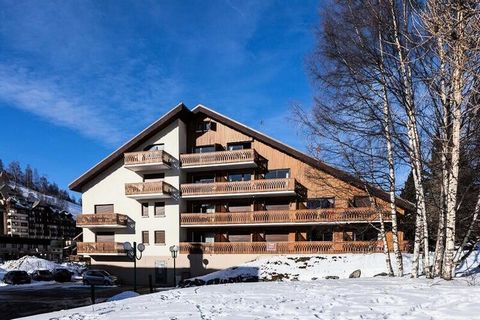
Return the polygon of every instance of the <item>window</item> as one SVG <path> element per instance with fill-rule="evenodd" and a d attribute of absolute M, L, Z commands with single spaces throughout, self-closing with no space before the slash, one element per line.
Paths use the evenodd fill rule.
<path fill-rule="evenodd" d="M 290 208 L 290 203 L 288 200 L 284 200 L 282 201 L 267 201 L 265 204 L 265 209 L 268 210 L 289 210 Z"/>
<path fill-rule="evenodd" d="M 147 203 L 143 203 L 141 204 L 142 208 L 142 217 L 148 217 L 149 215 L 148 211 L 149 207 L 149 204 Z"/>
<path fill-rule="evenodd" d="M 202 153 L 215 152 L 216 150 L 214 145 L 208 145 L 204 146 L 197 146 L 193 148 L 193 153 Z"/>
<path fill-rule="evenodd" d="M 114 232 L 97 232 L 96 235 L 96 242 L 114 242 Z"/>
<path fill-rule="evenodd" d="M 251 173 L 237 173 L 231 174 L 229 173 L 227 178 L 229 182 L 242 181 L 250 181 L 251 179 Z"/>
<path fill-rule="evenodd" d="M 148 146 L 144 148 L 144 151 L 154 151 L 159 150 L 163 151 L 164 149 L 164 144 L 162 143 L 160 144 L 153 144 Z"/>
<path fill-rule="evenodd" d="M 207 203 L 203 203 L 201 204 L 194 204 L 192 207 L 194 213 L 214 213 L 215 211 L 215 205 L 213 204 Z"/>
<path fill-rule="evenodd" d="M 353 202 L 353 206 L 356 207 L 370 207 L 371 205 L 370 197 L 366 196 L 354 196 Z"/>
<path fill-rule="evenodd" d="M 149 231 L 142 231 L 142 240 L 143 244 L 149 244 Z"/>
<path fill-rule="evenodd" d="M 245 212 L 252 211 L 252 208 L 251 203 L 243 201 L 238 201 L 233 202 L 233 201 L 228 203 L 228 212 Z"/>
<path fill-rule="evenodd" d="M 155 206 L 154 215 L 157 216 L 165 216 L 165 202 L 155 202 Z"/>
<path fill-rule="evenodd" d="M 251 233 L 246 231 L 244 232 L 239 231 L 234 234 L 229 234 L 228 237 L 229 242 L 251 242 Z"/>
<path fill-rule="evenodd" d="M 236 150 L 251 149 L 251 143 L 249 142 L 243 142 L 239 143 L 229 143 L 227 146 L 227 150 Z"/>
<path fill-rule="evenodd" d="M 114 213 L 114 205 L 112 204 L 100 204 L 94 206 L 94 210 L 95 214 L 100 213 Z"/>
<path fill-rule="evenodd" d="M 165 244 L 165 231 L 163 230 L 159 231 L 155 231 L 155 244 Z"/>
<path fill-rule="evenodd" d="M 193 176 L 192 181 L 193 179 L 193 183 L 211 183 L 215 182 L 215 175 L 211 174 L 213 175 L 201 175 Z"/>
<path fill-rule="evenodd" d="M 265 238 L 266 242 L 287 242 L 289 234 L 287 233 L 275 233 L 271 232 L 273 233 L 267 233 L 265 234 Z"/>
<path fill-rule="evenodd" d="M 204 121 L 197 123 L 196 128 L 196 132 L 206 132 L 210 130 L 216 130 L 216 123 L 208 120 L 206 121 Z"/>
<path fill-rule="evenodd" d="M 144 182 L 148 182 L 163 181 L 165 177 L 165 174 L 163 173 L 157 173 L 153 174 L 146 174 L 143 176 L 144 180 Z"/>
<path fill-rule="evenodd" d="M 331 198 L 323 198 L 311 199 L 307 200 L 307 208 L 310 209 L 316 209 L 331 208 L 335 207 L 335 198 L 333 197 L 329 197 Z"/>
<path fill-rule="evenodd" d="M 265 175 L 265 179 L 276 179 L 285 178 L 289 178 L 290 174 L 290 170 L 288 169 L 276 169 L 278 170 L 274 170 L 268 171 Z"/>

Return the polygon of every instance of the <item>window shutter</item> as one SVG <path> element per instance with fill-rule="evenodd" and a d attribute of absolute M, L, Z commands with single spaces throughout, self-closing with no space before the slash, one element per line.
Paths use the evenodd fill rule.
<path fill-rule="evenodd" d="M 159 231 L 155 231 L 155 244 L 165 244 L 165 231 L 163 230 Z"/>

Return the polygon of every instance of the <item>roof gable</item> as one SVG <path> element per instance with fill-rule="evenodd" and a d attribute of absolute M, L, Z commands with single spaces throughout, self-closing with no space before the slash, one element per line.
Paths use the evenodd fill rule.
<path fill-rule="evenodd" d="M 81 188 L 89 181 L 97 176 L 112 164 L 121 159 L 124 153 L 131 151 L 156 133 L 169 125 L 173 121 L 179 118 L 189 116 L 190 111 L 182 102 L 177 105 L 153 123 L 105 158 L 88 170 L 69 185 L 70 189 L 81 193 Z"/>

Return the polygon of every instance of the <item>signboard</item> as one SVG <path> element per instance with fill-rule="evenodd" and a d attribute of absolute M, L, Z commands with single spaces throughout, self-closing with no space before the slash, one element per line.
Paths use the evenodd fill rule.
<path fill-rule="evenodd" d="M 273 243 L 267 242 L 266 250 L 269 251 L 276 251 L 277 249 L 277 243 Z"/>

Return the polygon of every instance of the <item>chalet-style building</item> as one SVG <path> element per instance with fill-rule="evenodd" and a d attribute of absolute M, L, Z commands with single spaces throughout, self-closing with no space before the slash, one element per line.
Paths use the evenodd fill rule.
<path fill-rule="evenodd" d="M 177 244 L 180 248 L 177 266 L 184 272 L 176 274 L 185 277 L 233 266 L 251 260 L 261 255 L 295 254 L 361 253 L 382 252 L 383 244 L 379 239 L 377 228 L 381 210 L 388 230 L 390 221 L 387 208 L 388 194 L 376 188 L 368 187 L 352 176 L 311 157 L 240 123 L 200 105 L 190 111 L 181 103 L 70 184 L 70 188 L 82 193 L 83 214 L 77 217 L 77 225 L 83 228 L 83 243 L 78 243 L 78 254 L 90 257 L 92 265 L 105 265 L 120 274 L 133 265 L 121 245 L 127 241 L 146 244 L 146 249 L 137 265 L 147 273 L 154 275 L 157 284 L 167 281 L 166 272 L 174 264 L 168 247 Z M 399 215 L 411 208 L 411 203 L 397 198 Z M 402 249 L 406 250 L 407 243 L 399 232 Z M 370 199 L 374 199 L 380 210 L 373 208 Z M 173 275 L 168 272 L 169 284 Z M 138 277 L 145 282 L 146 275 Z"/>
<path fill-rule="evenodd" d="M 64 251 L 66 242 L 72 240 L 78 233 L 75 219 L 72 214 L 57 205 L 53 205 L 47 201 L 39 199 L 38 193 L 33 194 L 29 189 L 11 183 L 3 172 L 0 172 L 0 258 L 3 260 L 16 259 L 25 255 L 34 255 L 53 260 L 61 260 L 64 256 Z"/>

